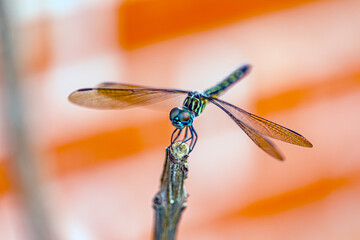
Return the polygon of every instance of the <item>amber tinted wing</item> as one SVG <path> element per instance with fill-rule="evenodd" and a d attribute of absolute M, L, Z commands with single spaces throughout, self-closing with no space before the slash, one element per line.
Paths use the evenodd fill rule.
<path fill-rule="evenodd" d="M 103 83 L 94 88 L 86 88 L 77 90 L 69 95 L 69 101 L 75 104 L 85 107 L 97 109 L 122 109 L 140 106 L 144 106 L 153 104 L 168 100 L 172 98 L 176 98 L 179 96 L 186 96 L 188 91 L 172 89 L 159 89 L 119 83 Z"/>
<path fill-rule="evenodd" d="M 260 134 L 276 139 L 286 142 L 305 147 L 311 147 L 313 146 L 306 138 L 299 134 L 287 128 L 265 119 L 255 115 L 247 112 L 231 104 L 221 100 L 213 98 L 212 101 L 214 104 L 215 102 L 220 105 L 230 113 L 237 119 L 244 123 Z"/>
<path fill-rule="evenodd" d="M 220 108 L 228 114 L 234 121 L 250 138 L 254 143 L 264 151 L 275 158 L 280 160 L 284 160 L 284 159 L 275 146 L 270 140 L 260 134 L 250 126 L 238 119 L 227 109 L 221 104 L 217 102 L 214 98 L 207 99 Z"/>

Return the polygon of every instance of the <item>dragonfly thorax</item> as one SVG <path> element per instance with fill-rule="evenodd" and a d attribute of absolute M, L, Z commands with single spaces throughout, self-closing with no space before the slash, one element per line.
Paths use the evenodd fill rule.
<path fill-rule="evenodd" d="M 192 125 L 194 117 L 193 113 L 190 111 L 188 109 L 175 107 L 175 108 L 172 109 L 169 116 L 172 123 L 175 127 L 179 129 L 183 129 L 184 127 L 188 127 Z"/>
<path fill-rule="evenodd" d="M 193 113 L 195 117 L 196 117 L 202 113 L 202 112 L 205 108 L 207 101 L 200 92 L 189 92 L 188 96 L 186 98 L 183 103 L 183 107 L 186 109 L 187 109 Z"/>

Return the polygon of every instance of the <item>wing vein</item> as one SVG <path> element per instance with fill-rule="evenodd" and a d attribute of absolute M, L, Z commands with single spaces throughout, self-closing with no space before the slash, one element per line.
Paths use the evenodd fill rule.
<path fill-rule="evenodd" d="M 252 129 L 261 134 L 266 136 L 286 142 L 305 147 L 312 147 L 312 144 L 304 137 L 298 133 L 294 131 L 275 123 L 253 114 L 249 113 L 242 109 L 222 100 L 211 97 L 207 99 L 211 99 L 220 105 L 238 119 L 247 124 L 247 125 L 252 127 Z"/>
<path fill-rule="evenodd" d="M 188 94 L 189 91 L 172 89 L 163 89 L 144 87 L 133 85 L 117 83 L 103 83 L 94 88 L 80 89 L 70 94 L 68 99 L 73 103 L 85 107 L 97 109 L 123 109 L 138 106 L 146 106 L 176 98 Z"/>
<path fill-rule="evenodd" d="M 264 151 L 275 158 L 279 160 L 284 160 L 283 156 L 280 153 L 274 144 L 268 139 L 260 133 L 244 122 L 238 119 L 227 109 L 217 102 L 216 102 L 214 98 L 208 98 L 208 100 L 228 114 L 233 120 L 248 136 L 254 143 Z"/>

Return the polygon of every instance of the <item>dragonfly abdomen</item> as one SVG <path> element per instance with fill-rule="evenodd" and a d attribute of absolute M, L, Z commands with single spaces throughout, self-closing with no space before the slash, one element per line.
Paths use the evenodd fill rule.
<path fill-rule="evenodd" d="M 226 78 L 221 82 L 215 86 L 209 89 L 204 92 L 207 96 L 211 96 L 211 97 L 215 98 L 222 94 L 225 90 L 242 78 L 250 69 L 250 65 L 246 64 L 240 67 L 232 73 Z"/>

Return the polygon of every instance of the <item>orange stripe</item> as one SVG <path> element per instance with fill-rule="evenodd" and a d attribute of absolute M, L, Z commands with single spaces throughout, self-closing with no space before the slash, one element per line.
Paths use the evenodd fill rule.
<path fill-rule="evenodd" d="M 300 104 L 308 102 L 312 102 L 320 99 L 324 99 L 333 98 L 347 93 L 353 91 L 358 91 L 360 87 L 360 73 L 358 74 L 354 74 L 351 76 L 338 76 L 328 80 L 329 81 L 323 81 L 310 85 L 300 87 L 276 94 L 263 97 L 255 100 L 257 113 L 260 115 L 265 115 L 274 112 L 292 108 Z"/>
<path fill-rule="evenodd" d="M 102 162 L 111 160 L 115 160 L 140 151 L 143 145 L 139 131 L 135 128 L 127 128 L 109 132 L 105 132 L 59 146 L 58 146 L 51 150 L 51 154 L 55 154 L 55 167 L 56 175 L 61 175 L 81 170 L 98 165 Z"/>
<path fill-rule="evenodd" d="M 124 128 L 93 135 L 76 141 L 61 145 L 50 147 L 49 153 L 55 155 L 55 175 L 59 176 L 88 169 L 110 161 L 117 161 L 123 158 L 137 153 L 145 149 L 161 146 L 161 149 L 164 149 L 166 144 L 170 142 L 171 126 L 168 120 L 162 120 L 158 122 L 151 122 L 140 126 Z"/>
<path fill-rule="evenodd" d="M 149 0 L 145 1 L 133 0 L 127 0 L 121 6 L 119 10 L 119 31 L 120 43 L 124 48 L 131 49 L 162 40 L 181 35 L 208 29 L 240 20 L 249 17 L 276 10 L 287 8 L 314 1 L 312 0 L 295 0 L 291 1 L 281 0 L 275 0 L 271 1 L 263 0 L 244 1 L 234 0 L 225 0 L 221 1 L 209 0 L 184 0 L 180 1 L 158 0 Z"/>
<path fill-rule="evenodd" d="M 6 192 L 13 187 L 10 182 L 10 176 L 8 172 L 10 171 L 9 164 L 8 165 L 9 161 L 8 159 L 1 159 L 0 162 L 0 194 L 2 194 Z"/>
<path fill-rule="evenodd" d="M 275 214 L 308 204 L 312 202 L 320 200 L 324 198 L 330 194 L 338 189 L 343 187 L 349 184 L 348 179 L 344 178 L 340 178 L 338 179 L 324 179 L 301 188 L 296 189 L 283 194 L 266 199 L 255 202 L 249 205 L 240 211 L 235 214 L 235 216 L 239 216 L 256 217 L 270 215 Z"/>

